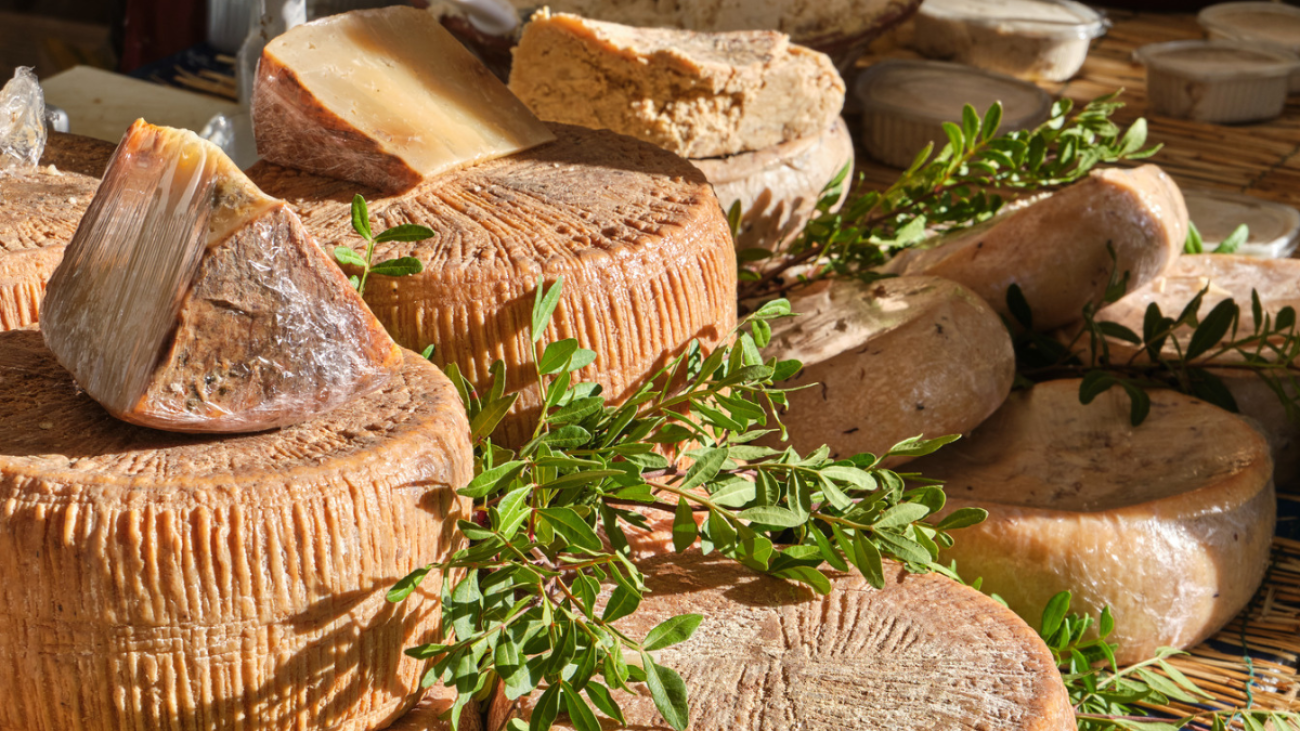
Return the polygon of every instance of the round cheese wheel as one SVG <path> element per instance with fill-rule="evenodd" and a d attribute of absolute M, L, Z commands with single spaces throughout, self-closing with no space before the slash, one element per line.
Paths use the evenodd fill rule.
<path fill-rule="evenodd" d="M 955 544 L 940 555 L 943 561 L 955 560 L 960 574 L 968 581 L 983 577 L 983 590 L 1000 595 L 1014 611 L 1035 624 L 1052 595 L 1067 589 L 1073 593 L 1072 610 L 1096 616 L 1108 605 L 1114 616 L 1118 660 L 1122 665 L 1151 657 L 1159 646 L 1191 647 L 1213 634 L 1245 606 L 1265 575 L 1277 512 L 1267 443 L 1243 418 L 1174 391 L 1151 391 L 1151 412 L 1141 427 L 1131 427 L 1128 398 L 1116 387 L 1085 406 L 1078 401 L 1079 380 L 1045 382 L 1011 395 L 1005 405 L 970 436 L 908 465 L 926 477 L 946 481 L 947 511 L 974 505 L 990 511 L 988 521 L 953 533 Z"/>
<path fill-rule="evenodd" d="M 473 461 L 465 412 L 454 389 L 440 371 L 413 353 L 388 386 L 311 422 L 279 430 L 221 439 L 156 431 L 117 421 L 78 389 L 33 331 L 0 332 L 0 556 L 0 728 L 114 730 L 129 728 L 381 728 L 404 712 L 425 668 L 401 649 L 440 637 L 440 577 L 434 574 L 402 604 L 387 603 L 385 593 L 411 570 L 444 559 L 462 543 L 454 522 L 470 513 L 469 501 L 454 492 L 471 478 Z"/>
<path fill-rule="evenodd" d="M 1009 610 L 975 590 L 937 574 L 910 575 L 894 562 L 885 564 L 886 588 L 875 591 L 858 575 L 834 575 L 832 591 L 825 597 L 777 578 L 753 572 L 724 557 L 691 553 L 661 556 L 641 562 L 648 590 L 637 612 L 619 622 L 619 630 L 640 639 L 659 623 L 679 614 L 699 613 L 704 619 L 689 640 L 655 653 L 656 661 L 681 673 L 689 693 L 692 731 L 733 731 L 737 729 L 799 729 L 806 731 L 857 729 L 981 729 L 1063 731 L 1074 729 L 1074 716 L 1061 678 L 1045 645 L 1033 630 Z M 668 729 L 643 686 L 634 694 L 614 692 L 630 729 Z M 513 714 L 530 716 L 527 700 L 515 707 L 499 692 L 488 717 L 488 729 L 499 730 Z M 563 716 L 555 728 L 574 729 Z"/>
<path fill-rule="evenodd" d="M 920 276 L 883 279 L 867 284 L 851 280 L 822 283 L 794 293 L 790 305 L 799 316 L 774 323 L 773 338 L 764 356 L 800 360 L 805 367 L 782 387 L 811 386 L 789 394 L 789 410 L 782 417 L 794 447 L 805 454 L 827 444 L 838 458 L 863 453 L 883 454 L 899 441 L 920 435 L 931 438 L 972 430 L 999 407 L 1009 392 L 1014 378 L 1014 354 L 1009 334 L 999 318 L 985 302 L 962 285 L 941 278 Z"/>
<path fill-rule="evenodd" d="M 424 273 L 400 278 L 371 277 L 364 293 L 368 304 L 399 345 L 418 351 L 435 344 L 434 360 L 441 365 L 453 362 L 479 389 L 490 385 L 489 366 L 497 359 L 506 361 L 507 390 L 524 392 L 497 434 L 515 445 L 530 438 L 541 398 L 534 375 L 534 344 L 528 333 L 538 277 L 551 285 L 563 276 L 564 289 L 544 341 L 573 337 L 598 358 L 577 377 L 601 384 L 609 401 L 625 398 L 696 337 L 707 350 L 727 337 L 736 320 L 736 260 L 727 222 L 704 176 L 682 158 L 646 143 L 605 131 L 554 124 L 557 142 L 436 178 L 406 193 L 388 196 L 356 186 L 262 163 L 248 172 L 263 191 L 291 202 L 322 247 L 351 246 L 364 253 L 364 242 L 351 231 L 350 206 L 354 192 L 367 197 L 375 233 L 403 223 L 423 224 L 437 233 L 425 242 L 379 244 L 374 261 L 415 255 L 424 263 Z"/>
<path fill-rule="evenodd" d="M 1147 307 L 1154 302 L 1166 317 L 1175 318 L 1200 291 L 1208 287 L 1200 311 L 1202 317 L 1223 299 L 1233 299 L 1239 307 L 1238 335 L 1253 332 L 1254 320 L 1251 305 L 1251 290 L 1258 292 L 1263 312 L 1273 316 L 1287 306 L 1300 311 L 1300 260 L 1290 259 L 1265 260 L 1249 256 L 1218 254 L 1180 256 L 1165 274 L 1102 310 L 1097 318 L 1117 322 L 1140 334 Z M 1210 371 L 1218 376 L 1233 395 L 1240 413 L 1251 418 L 1268 438 L 1272 448 L 1275 481 L 1279 488 L 1295 484 L 1300 478 L 1300 424 L 1289 417 L 1284 405 L 1267 382 L 1251 371 L 1228 368 L 1214 368 Z M 1111 342 L 1112 359 L 1126 359 L 1133 354 L 1133 347 L 1121 342 Z M 1185 349 L 1191 332 L 1176 333 L 1176 337 Z M 1172 356 L 1176 347 L 1170 341 L 1164 350 Z"/>
<path fill-rule="evenodd" d="M 779 248 L 794 239 L 813 215 L 824 188 L 847 164 L 850 174 L 844 179 L 851 183 L 854 154 L 852 139 L 843 120 L 837 118 L 833 125 L 820 135 L 801 138 L 760 150 L 720 158 L 692 159 L 692 163 L 701 170 L 712 185 L 723 209 L 729 211 L 734 203 L 739 202 L 742 212 L 741 225 L 736 241 L 738 248 L 762 247 L 772 249 Z M 840 199 L 841 203 L 849 190 L 847 181 Z"/>
<path fill-rule="evenodd" d="M 0 176 L 0 273 L 0 331 L 31 325 L 36 322 L 47 282 L 59 262 L 99 184 L 99 179 L 114 149 L 110 143 L 68 134 L 50 133 L 40 166 L 32 170 L 12 171 Z"/>

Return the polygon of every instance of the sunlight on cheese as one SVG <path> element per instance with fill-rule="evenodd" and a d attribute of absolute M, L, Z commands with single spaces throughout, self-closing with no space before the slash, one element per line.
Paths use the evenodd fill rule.
<path fill-rule="evenodd" d="M 263 54 L 252 105 L 259 154 L 268 160 L 294 168 L 390 190 L 406 189 L 426 178 L 473 163 L 508 155 L 555 139 L 551 132 L 429 14 L 407 6 L 348 13 L 300 26 L 269 43 Z"/>

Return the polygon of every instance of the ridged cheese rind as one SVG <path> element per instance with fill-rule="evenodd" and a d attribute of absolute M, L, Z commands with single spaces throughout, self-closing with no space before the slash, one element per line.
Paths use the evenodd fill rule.
<path fill-rule="evenodd" d="M 43 345 L 39 332 L 0 332 L 0 555 L 0 727 L 6 731 L 52 728 L 115 731 L 125 728 L 214 729 L 380 729 L 412 704 L 424 663 L 403 656 L 402 648 L 440 637 L 438 600 L 442 578 L 436 571 L 402 604 L 384 598 L 391 585 L 417 567 L 444 560 L 464 543 L 454 524 L 470 514 L 470 502 L 454 493 L 472 477 L 473 458 L 464 408 L 446 376 L 412 352 L 389 385 L 319 419 L 282 430 L 221 438 L 168 433 L 122 424 L 83 393 Z"/>

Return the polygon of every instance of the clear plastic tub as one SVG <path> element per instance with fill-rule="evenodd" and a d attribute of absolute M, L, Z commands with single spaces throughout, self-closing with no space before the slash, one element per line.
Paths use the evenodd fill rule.
<path fill-rule="evenodd" d="M 981 115 L 995 102 L 1002 102 L 1004 109 L 1000 130 L 1005 132 L 1034 127 L 1049 118 L 1052 100 L 1047 93 L 1033 84 L 1004 75 L 987 72 L 965 65 L 933 61 L 889 60 L 871 66 L 859 76 L 854 86 L 854 93 L 863 113 L 863 143 L 870 155 L 882 163 L 905 169 L 924 145 L 933 141 L 938 148 L 948 141 L 941 125 L 946 121 L 960 123 L 964 104 L 972 104 Z"/>
<path fill-rule="evenodd" d="M 1288 258 L 1295 251 L 1300 233 L 1300 211 L 1293 207 L 1244 194 L 1212 189 L 1184 188 L 1183 192 L 1189 215 L 1202 237 L 1207 252 L 1212 251 L 1241 224 L 1247 224 L 1250 238 L 1235 252 L 1241 255 L 1263 258 Z"/>
<path fill-rule="evenodd" d="M 1211 39 L 1237 40 L 1271 44 L 1294 53 L 1300 53 L 1300 8 L 1275 2 L 1231 2 L 1213 5 L 1203 9 L 1198 15 L 1198 21 Z M 1300 73 L 1293 73 L 1290 80 L 1289 91 L 1294 94 L 1300 91 Z"/>
<path fill-rule="evenodd" d="M 1300 58 L 1289 52 L 1272 46 L 1242 41 L 1220 40 L 1191 40 L 1151 44 L 1139 48 L 1134 55 L 1146 65 L 1149 107 L 1151 111 L 1168 116 L 1212 123 L 1240 123 L 1266 120 L 1280 116 L 1285 105 L 1291 75 L 1300 65 Z"/>
<path fill-rule="evenodd" d="M 1107 24 L 1100 12 L 1072 0 L 925 0 L 916 16 L 913 46 L 926 57 L 955 61 L 1033 81 L 1065 81 L 1077 73 L 1086 58 L 1091 41 L 1105 33 Z"/>

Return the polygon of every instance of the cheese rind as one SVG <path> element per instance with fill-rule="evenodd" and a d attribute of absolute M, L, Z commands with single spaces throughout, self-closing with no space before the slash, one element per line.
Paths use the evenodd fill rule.
<path fill-rule="evenodd" d="M 1045 382 L 1015 394 L 969 437 L 908 465 L 928 478 L 946 481 L 947 511 L 973 506 L 989 510 L 989 520 L 954 534 L 955 543 L 939 557 L 955 563 L 964 579 L 983 578 L 982 590 L 1000 595 L 1020 616 L 1035 622 L 1054 593 L 1072 591 L 1072 610 L 1095 616 L 1108 605 L 1116 621 L 1110 641 L 1119 643 L 1117 659 L 1121 665 L 1151 657 L 1159 646 L 1191 647 L 1213 634 L 1245 606 L 1262 580 L 1269 561 L 1276 506 L 1267 441 L 1240 417 L 1174 391 L 1150 391 L 1151 412 L 1141 427 L 1131 427 L 1128 398 L 1116 387 L 1085 406 L 1078 401 L 1079 380 Z"/>
<path fill-rule="evenodd" d="M 190 132 L 156 127 L 139 121 L 128 131 L 60 266 L 51 279 L 41 328 L 51 349 L 89 394 L 122 420 L 155 428 L 199 432 L 257 431 L 302 421 L 376 388 L 401 364 L 401 354 L 335 265 L 322 253 L 287 206 L 257 189 L 216 147 Z"/>
<path fill-rule="evenodd" d="M 263 52 L 251 106 L 258 151 L 263 158 L 286 166 L 391 191 L 405 190 L 425 179 L 467 165 L 507 155 L 553 140 L 549 131 L 494 76 L 427 13 L 408 7 L 394 7 L 350 12 L 299 26 L 269 42 Z"/>
<path fill-rule="evenodd" d="M 747 31 L 719 34 L 626 26 L 542 11 L 526 26 L 515 54 L 509 88 L 543 120 L 611 130 L 642 139 L 689 158 L 708 158 L 761 149 L 825 131 L 840 114 L 846 87 L 826 55 L 792 44 L 784 34 L 770 31 Z"/>
<path fill-rule="evenodd" d="M 1058 192 L 969 229 L 935 240 L 929 248 L 908 249 L 888 264 L 887 271 L 902 274 L 930 274 L 945 277 L 964 284 L 986 299 L 999 313 L 1010 316 L 1005 300 L 1009 286 L 1017 283 L 1031 308 L 1035 330 L 1048 330 L 1080 320 L 1085 303 L 1100 304 L 1112 271 L 1127 275 L 1130 291 L 1160 275 L 1182 252 L 1188 229 L 1188 213 L 1178 186 L 1157 166 L 1146 165 L 1130 170 L 1113 169 L 1095 170 L 1086 178 Z M 1114 248 L 1115 260 L 1111 258 L 1108 246 Z"/>

